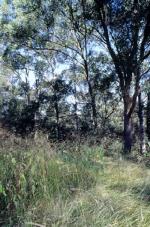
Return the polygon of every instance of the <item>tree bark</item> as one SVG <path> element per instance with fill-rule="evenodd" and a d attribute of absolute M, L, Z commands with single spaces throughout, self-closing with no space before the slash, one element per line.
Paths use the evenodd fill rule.
<path fill-rule="evenodd" d="M 92 99 L 92 111 L 93 119 L 94 129 L 98 128 L 97 127 L 97 114 L 95 101 L 95 97 L 93 98 Z"/>
<path fill-rule="evenodd" d="M 147 99 L 147 111 L 146 116 L 147 114 L 146 118 L 148 119 L 146 119 L 147 131 L 146 129 L 148 140 L 150 140 L 150 92 L 148 92 Z"/>
<path fill-rule="evenodd" d="M 95 130 L 97 127 L 97 112 L 96 108 L 95 95 L 93 94 L 93 90 L 91 85 L 89 81 L 88 82 L 89 90 L 91 101 L 92 113 L 92 117 L 94 128 Z"/>
<path fill-rule="evenodd" d="M 138 105 L 139 109 L 138 113 L 139 121 L 139 129 L 140 145 L 140 154 L 144 154 L 146 151 L 145 140 L 145 136 L 144 121 L 144 112 L 143 108 L 144 106 L 142 100 L 141 91 L 138 96 Z"/>
<path fill-rule="evenodd" d="M 55 108 L 56 116 L 56 120 L 57 134 L 57 138 L 59 141 L 60 137 L 60 133 L 59 120 L 59 112 L 58 103 L 56 99 L 55 104 Z"/>
<path fill-rule="evenodd" d="M 128 115 L 125 111 L 124 114 L 124 154 L 130 153 L 131 151 L 132 145 L 133 131 L 132 120 L 132 116 L 128 116 Z"/>
<path fill-rule="evenodd" d="M 39 101 L 36 100 L 36 102 L 34 108 L 34 139 L 36 140 L 38 137 L 39 121 L 39 116 L 38 116 L 40 104 Z"/>
<path fill-rule="evenodd" d="M 75 104 L 75 117 L 76 127 L 76 131 L 78 135 L 79 129 L 78 117 L 77 110 L 77 101 Z"/>
<path fill-rule="evenodd" d="M 116 36 L 113 37 L 110 35 L 113 31 L 109 25 L 107 15 L 112 23 L 111 19 L 106 12 L 103 1 L 100 5 L 100 1 L 95 0 L 95 8 L 97 12 L 97 18 L 101 23 L 103 30 L 104 41 L 111 56 L 117 73 L 120 85 L 120 88 L 124 102 L 124 152 L 128 154 L 131 150 L 132 144 L 133 129 L 132 124 L 132 116 L 137 102 L 137 98 L 139 93 L 140 69 L 141 65 L 143 61 L 145 45 L 147 40 L 147 36 L 143 38 L 141 46 L 139 48 L 139 33 L 141 29 L 140 27 L 139 18 L 135 17 L 136 18 L 132 21 L 134 26 L 134 33 L 131 40 L 131 45 L 134 47 L 130 49 L 130 53 L 127 58 L 124 56 L 128 56 L 122 51 L 119 51 L 116 42 L 112 42 L 115 40 L 115 37 L 118 39 L 118 35 Z M 121 34 L 119 39 L 120 43 L 124 40 L 124 34 Z M 134 88 L 134 94 L 131 96 L 133 85 L 132 87 L 133 82 L 135 83 Z M 121 47 L 129 48 L 129 46 L 125 44 Z M 134 4 L 134 9 L 137 10 L 137 4 Z M 121 21 L 120 27 L 124 25 Z M 148 26 L 146 24 L 146 31 Z M 117 26 L 116 24 L 116 29 L 118 29 Z M 131 28 L 133 31 L 132 27 Z"/>
<path fill-rule="evenodd" d="M 75 110 L 75 117 L 76 131 L 78 135 L 79 129 L 79 124 L 78 119 L 78 115 L 77 110 L 78 112 L 78 107 L 77 94 L 76 84 L 75 85 L 74 90 L 75 104 L 74 103 Z M 74 73 L 76 76 L 75 72 Z"/>

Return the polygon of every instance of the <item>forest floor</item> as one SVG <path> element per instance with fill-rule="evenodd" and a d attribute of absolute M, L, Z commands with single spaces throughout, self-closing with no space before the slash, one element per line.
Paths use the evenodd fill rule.
<path fill-rule="evenodd" d="M 41 206 L 44 213 L 37 213 L 39 223 L 43 223 L 43 226 L 59 226 L 94 227 L 126 227 L 130 226 L 141 227 L 150 227 L 150 170 L 138 164 L 135 164 L 128 161 L 121 160 L 117 161 L 107 157 L 103 160 L 104 162 L 104 169 L 99 172 L 96 178 L 96 185 L 88 190 L 83 190 L 80 186 L 74 190 L 74 195 L 69 199 L 63 200 L 60 198 L 49 203 L 45 202 L 39 204 L 36 210 L 41 210 Z"/>
<path fill-rule="evenodd" d="M 0 207 L 1 205 L 0 220 L 1 226 L 21 226 L 30 227 L 34 226 L 45 227 L 56 227 L 60 226 L 65 227 L 126 227 L 130 226 L 141 227 L 150 227 L 150 169 L 145 166 L 144 163 L 134 163 L 121 157 L 116 158 L 105 156 L 102 148 L 98 146 L 90 148 L 86 146 L 81 147 L 80 152 L 75 151 L 74 145 L 70 151 L 68 147 L 59 148 L 62 152 L 53 153 L 51 147 L 51 152 L 47 153 L 42 147 L 34 147 L 35 150 L 27 148 L 23 148 L 19 145 L 15 150 L 11 146 L 11 152 L 6 152 L 7 147 L 1 148 L 0 167 Z"/>

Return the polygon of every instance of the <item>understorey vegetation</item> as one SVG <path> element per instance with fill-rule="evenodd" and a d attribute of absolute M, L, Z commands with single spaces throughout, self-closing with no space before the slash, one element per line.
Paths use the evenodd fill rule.
<path fill-rule="evenodd" d="M 131 156 L 124 160 L 120 154 L 121 144 L 115 142 L 110 144 L 106 150 L 104 142 L 100 145 L 90 145 L 88 142 L 80 144 L 76 142 L 71 144 L 67 142 L 59 144 L 52 144 L 46 141 L 42 135 L 38 135 L 37 141 L 34 141 L 29 138 L 25 140 L 11 136 L 10 141 L 3 141 L 0 150 L 0 222 L 1 226 L 106 226 L 110 225 L 115 226 L 143 226 L 148 227 L 150 222 L 150 188 L 149 181 L 150 172 L 149 168 L 150 162 L 150 157 L 142 157 L 135 153 L 136 160 Z"/>
<path fill-rule="evenodd" d="M 149 213 L 150 191 L 149 178 L 150 156 L 150 0 L 44 0 L 0 0 L 0 7 L 0 225 L 6 226 L 116 226 L 120 227 L 129 226 L 150 227 Z"/>

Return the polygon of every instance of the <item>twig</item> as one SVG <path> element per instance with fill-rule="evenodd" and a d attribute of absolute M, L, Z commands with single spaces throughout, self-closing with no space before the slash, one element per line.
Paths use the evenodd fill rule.
<path fill-rule="evenodd" d="M 38 227 L 46 227 L 46 225 L 36 223 L 30 222 L 25 223 L 28 225 L 32 225 Z"/>

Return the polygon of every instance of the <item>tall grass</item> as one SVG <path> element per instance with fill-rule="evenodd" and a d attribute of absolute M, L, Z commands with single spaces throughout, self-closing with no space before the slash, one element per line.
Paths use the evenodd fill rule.
<path fill-rule="evenodd" d="M 150 227 L 150 170 L 142 164 L 137 164 L 121 159 L 114 159 L 104 155 L 106 151 L 99 146 L 90 147 L 86 145 L 70 144 L 51 144 L 41 138 L 37 141 L 29 141 L 31 140 L 22 141 L 15 139 L 15 142 L 11 141 L 11 147 L 7 141 L 7 146 L 1 146 L 0 151 L 0 226 L 21 226 L 26 227 L 38 226 L 55 227 L 59 226 L 96 227 L 104 227 L 108 226 L 121 227 L 131 226 L 140 227 Z M 112 150 L 120 146 L 115 142 L 114 148 L 111 143 Z"/>
<path fill-rule="evenodd" d="M 63 157 L 57 154 L 49 155 L 49 151 L 45 152 L 42 148 L 38 149 L 37 146 L 37 151 L 29 149 L 27 150 L 18 150 L 18 146 L 17 149 L 12 150 L 8 152 L 8 151 L 1 150 L 0 157 L 0 210 L 1 208 L 0 215 L 1 223 L 8 224 L 13 224 L 22 223 L 29 207 L 36 207 L 36 203 L 39 201 L 50 201 L 55 198 L 59 197 L 63 200 L 68 199 L 74 195 L 78 190 L 87 190 L 95 185 L 96 179 L 94 171 L 84 165 L 81 160 L 79 163 L 74 159 L 72 162 L 69 162 L 69 158 Z M 7 219 L 8 223 L 5 223 Z"/>

